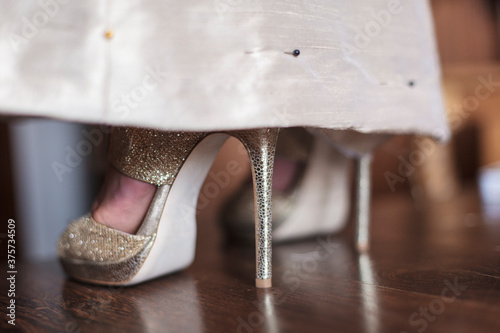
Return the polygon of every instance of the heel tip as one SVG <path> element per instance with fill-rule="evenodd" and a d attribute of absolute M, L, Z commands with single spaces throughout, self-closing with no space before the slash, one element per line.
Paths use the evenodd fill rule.
<path fill-rule="evenodd" d="M 271 288 L 272 286 L 272 280 L 270 279 L 256 279 L 255 281 L 257 289 L 258 288 Z"/>
<path fill-rule="evenodd" d="M 365 253 L 369 251 L 369 244 L 367 243 L 357 243 L 356 245 L 357 251 L 361 253 Z"/>

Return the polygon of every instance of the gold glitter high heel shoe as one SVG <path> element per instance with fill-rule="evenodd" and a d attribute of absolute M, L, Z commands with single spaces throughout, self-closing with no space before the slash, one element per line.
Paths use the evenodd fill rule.
<path fill-rule="evenodd" d="M 271 287 L 271 187 L 275 147 L 279 129 L 255 129 L 215 133 L 197 132 L 169 132 L 132 128 L 115 128 L 111 136 L 109 154 L 111 162 L 120 172 L 135 179 L 159 186 L 144 220 L 135 234 L 128 234 L 101 224 L 94 220 L 90 214 L 84 216 L 71 223 L 59 239 L 58 253 L 63 266 L 68 275 L 78 280 L 104 285 L 134 285 L 187 267 L 194 259 L 196 232 L 196 203 L 201 186 L 219 149 L 229 136 L 234 136 L 242 142 L 250 157 L 254 182 L 256 249 L 256 286 L 262 288 Z"/>

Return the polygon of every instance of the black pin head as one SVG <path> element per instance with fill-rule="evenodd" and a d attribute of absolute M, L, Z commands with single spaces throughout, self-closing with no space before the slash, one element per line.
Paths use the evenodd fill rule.
<path fill-rule="evenodd" d="M 300 55 L 300 50 L 296 49 L 295 49 L 292 54 L 293 54 L 294 57 L 296 57 Z"/>

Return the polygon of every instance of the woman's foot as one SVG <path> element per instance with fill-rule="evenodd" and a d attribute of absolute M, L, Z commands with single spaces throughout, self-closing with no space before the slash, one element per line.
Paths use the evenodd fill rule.
<path fill-rule="evenodd" d="M 133 234 L 137 231 L 147 212 L 156 190 L 156 186 L 129 177 L 117 171 L 114 167 L 110 166 L 108 170 L 102 187 L 92 207 L 92 215 L 94 219 L 100 223 L 112 228 L 128 233 Z"/>

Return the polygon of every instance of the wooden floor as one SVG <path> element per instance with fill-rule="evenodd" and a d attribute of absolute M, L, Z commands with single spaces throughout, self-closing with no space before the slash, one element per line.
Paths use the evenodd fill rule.
<path fill-rule="evenodd" d="M 57 261 L 21 264 L 18 270 L 16 285 L 16 332 L 269 332 L 482 332 L 500 332 L 500 221 L 486 223 L 480 216 L 475 194 L 470 194 L 450 203 L 424 209 L 405 196 L 378 196 L 373 202 L 373 246 L 369 255 L 358 255 L 352 249 L 349 230 L 336 237 L 325 237 L 292 244 L 274 246 L 274 287 L 270 290 L 257 290 L 253 285 L 253 248 L 226 245 L 213 216 L 201 216 L 199 223 L 199 238 L 196 262 L 185 271 L 132 288 L 110 288 L 82 284 L 66 279 Z M 1 278 L 0 307 L 5 314 L 7 303 L 7 279 Z M 12 329 L 3 313 L 0 326 L 3 331 Z"/>

